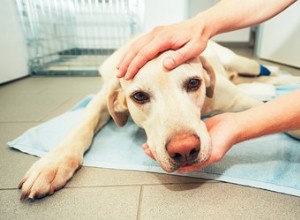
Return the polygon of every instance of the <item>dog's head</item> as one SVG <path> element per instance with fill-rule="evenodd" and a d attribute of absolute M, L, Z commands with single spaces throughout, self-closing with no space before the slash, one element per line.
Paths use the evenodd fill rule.
<path fill-rule="evenodd" d="M 213 96 L 214 82 L 215 77 L 212 68 L 204 58 L 199 57 L 191 60 L 170 71 L 166 71 L 163 67 L 162 60 L 169 53 L 167 52 L 148 62 L 138 73 L 134 79 L 128 81 L 121 79 L 119 85 L 114 85 L 109 93 L 108 102 L 109 111 L 115 122 L 120 126 L 125 124 L 129 115 L 129 113 L 136 124 L 145 129 L 147 136 L 147 144 L 156 160 L 165 171 L 172 172 L 181 167 L 201 163 L 207 160 L 210 154 L 210 139 L 205 125 L 201 118 L 201 111 L 205 98 Z"/>

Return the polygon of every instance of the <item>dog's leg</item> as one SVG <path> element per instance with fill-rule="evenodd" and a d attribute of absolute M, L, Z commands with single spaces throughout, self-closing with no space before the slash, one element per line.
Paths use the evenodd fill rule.
<path fill-rule="evenodd" d="M 241 56 L 238 55 L 229 49 L 218 44 L 210 40 L 209 44 L 213 49 L 215 53 L 216 53 L 220 60 L 223 65 L 228 72 L 234 72 L 251 76 L 257 76 L 261 74 L 267 74 L 266 72 L 267 70 L 257 62 L 255 60 L 251 59 Z"/>
<path fill-rule="evenodd" d="M 290 131 L 286 132 L 288 135 L 296 139 L 300 140 L 300 130 L 292 130 L 294 131 Z"/>
<path fill-rule="evenodd" d="M 53 193 L 64 186 L 68 180 L 72 177 L 74 173 L 80 166 L 83 160 L 84 153 L 90 146 L 94 133 L 106 123 L 110 117 L 108 113 L 106 99 L 106 89 L 102 89 L 91 101 L 83 114 L 80 122 L 61 143 L 34 164 L 29 170 L 19 184 L 19 186 L 22 190 L 21 200 L 28 198 L 34 199 L 35 198 L 39 198 Z"/>
<path fill-rule="evenodd" d="M 262 102 L 249 96 L 245 94 L 235 85 L 224 76 L 222 75 L 216 75 L 216 82 L 214 94 L 213 98 L 207 98 L 202 109 L 202 115 L 213 115 L 225 112 L 237 112 L 245 110 L 261 104 Z"/>

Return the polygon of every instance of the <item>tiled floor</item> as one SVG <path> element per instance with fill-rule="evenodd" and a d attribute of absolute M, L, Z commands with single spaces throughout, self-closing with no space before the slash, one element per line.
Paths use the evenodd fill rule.
<path fill-rule="evenodd" d="M 124 171 L 82 167 L 65 188 L 57 192 L 52 196 L 32 202 L 28 201 L 23 202 L 19 201 L 20 192 L 16 186 L 24 174 L 38 158 L 8 149 L 6 142 L 15 138 L 27 129 L 62 113 L 88 94 L 96 93 L 101 85 L 101 79 L 97 77 L 31 77 L 9 84 L 0 87 L 0 141 L 1 145 L 0 152 L 0 219 L 123 219 L 128 220 L 135 219 L 150 220 L 170 219 L 300 219 L 300 198 L 267 191 L 253 188 L 225 183 L 207 182 L 197 179 L 142 172 Z M 293 69 L 296 73 L 300 71 Z"/>

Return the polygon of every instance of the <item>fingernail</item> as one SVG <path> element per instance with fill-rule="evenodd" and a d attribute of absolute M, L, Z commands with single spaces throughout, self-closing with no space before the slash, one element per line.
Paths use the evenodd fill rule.
<path fill-rule="evenodd" d="M 117 71 L 116 75 L 119 79 L 120 78 L 124 76 L 124 71 L 120 70 L 118 71 Z"/>
<path fill-rule="evenodd" d="M 171 58 L 169 57 L 165 59 L 163 63 L 163 65 L 166 67 L 164 68 L 171 69 L 174 67 L 175 63 L 175 61 Z"/>
<path fill-rule="evenodd" d="M 125 80 L 130 80 L 130 75 L 127 73 L 129 72 L 127 72 L 124 77 Z"/>

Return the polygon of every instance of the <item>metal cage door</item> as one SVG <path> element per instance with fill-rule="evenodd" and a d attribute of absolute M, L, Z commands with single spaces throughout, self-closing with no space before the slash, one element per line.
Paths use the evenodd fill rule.
<path fill-rule="evenodd" d="M 29 57 L 29 66 L 31 74 L 36 75 L 96 75 L 98 67 L 105 58 L 127 41 L 140 30 L 143 10 L 143 1 L 133 0 L 16 0 L 17 6 L 27 45 Z"/>

